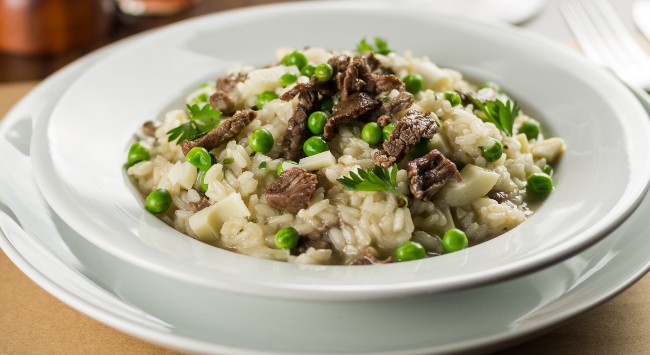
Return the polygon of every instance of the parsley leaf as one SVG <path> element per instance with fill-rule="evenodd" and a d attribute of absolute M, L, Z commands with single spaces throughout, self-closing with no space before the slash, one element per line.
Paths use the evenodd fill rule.
<path fill-rule="evenodd" d="M 471 101 L 478 110 L 483 112 L 486 117 L 487 121 L 491 122 L 508 136 L 512 136 L 513 132 L 513 126 L 515 118 L 518 116 L 520 108 L 517 102 L 508 100 L 505 103 L 498 99 L 496 100 L 489 100 L 484 103 L 470 96 Z"/>
<path fill-rule="evenodd" d="M 387 41 L 385 39 L 378 37 L 374 37 L 374 46 L 366 41 L 366 38 L 363 38 L 357 45 L 357 52 L 360 53 L 375 52 L 379 54 L 385 55 L 392 52 L 388 47 Z"/>
<path fill-rule="evenodd" d="M 189 120 L 175 128 L 168 131 L 168 143 L 176 140 L 176 144 L 179 145 L 186 140 L 193 140 L 206 134 L 218 125 L 220 121 L 221 112 L 207 105 L 200 107 L 195 104 L 191 105 L 187 105 L 188 115 Z"/>
<path fill-rule="evenodd" d="M 349 177 L 343 177 L 336 180 L 341 184 L 344 185 L 346 189 L 357 191 L 383 191 L 391 193 L 405 201 L 405 207 L 408 206 L 408 200 L 406 196 L 401 193 L 397 187 L 397 175 L 398 169 L 396 165 L 393 165 L 392 170 L 375 165 L 373 169 L 358 169 L 357 173 L 351 171 Z"/>

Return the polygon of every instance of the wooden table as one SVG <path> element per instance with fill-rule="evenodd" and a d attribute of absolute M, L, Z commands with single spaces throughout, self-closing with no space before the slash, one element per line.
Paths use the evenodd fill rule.
<path fill-rule="evenodd" d="M 21 354 L 25 353 L 44 354 L 168 354 L 176 353 L 141 341 L 112 329 L 74 310 L 48 294 L 25 276 L 0 251 L 0 354 Z M 501 353 L 506 354 L 528 353 L 535 354 L 650 354 L 650 274 L 638 283 L 617 297 L 577 317 L 547 333 Z M 261 3 L 274 2 L 262 0 L 236 1 L 205 0 L 193 9 L 172 18 L 152 19 L 122 19 L 118 21 L 112 33 L 91 47 L 61 56 L 42 58 L 23 58 L 0 54 L 0 81 L 13 82 L 8 84 L 0 84 L 0 117 L 37 82 L 16 82 L 33 79 L 40 80 L 61 66 L 90 50 L 133 33 L 181 19 L 208 12 Z M 571 38 L 554 6 L 559 0 L 552 0 L 541 16 L 525 25 L 530 29 L 568 43 Z M 628 25 L 632 28 L 628 11 L 632 0 L 616 0 L 615 5 Z"/>

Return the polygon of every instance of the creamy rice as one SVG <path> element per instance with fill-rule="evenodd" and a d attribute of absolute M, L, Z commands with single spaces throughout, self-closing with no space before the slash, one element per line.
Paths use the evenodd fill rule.
<path fill-rule="evenodd" d="M 257 117 L 229 142 L 211 150 L 217 161 L 205 174 L 204 182 L 209 188 L 203 193 L 198 180 L 198 169 L 186 161 L 180 146 L 168 140 L 167 132 L 188 120 L 188 113 L 181 109 L 169 112 L 163 117 L 153 137 L 139 133 L 137 138 L 149 151 L 151 159 L 139 162 L 128 168 L 128 174 L 144 197 L 156 188 L 168 189 L 172 197 L 171 208 L 158 216 L 178 231 L 213 245 L 247 255 L 289 262 L 312 264 L 343 264 L 358 259 L 368 252 L 379 258 L 391 256 L 399 246 L 410 240 L 422 244 L 429 257 L 444 253 L 441 238 L 449 228 L 458 228 L 466 233 L 470 246 L 486 241 L 516 227 L 533 213 L 526 195 L 526 178 L 534 173 L 538 173 L 560 155 L 565 145 L 541 136 L 529 141 L 524 134 L 516 134 L 518 125 L 528 117 L 520 111 L 514 125 L 515 134 L 511 137 L 477 115 L 472 104 L 453 106 L 444 97 L 445 92 L 476 92 L 476 86 L 464 80 L 461 74 L 455 70 L 440 68 L 426 58 L 418 58 L 407 52 L 403 54 L 374 55 L 382 65 L 400 78 L 409 73 L 420 73 L 426 89 L 416 94 L 413 108 L 435 114 L 440 125 L 432 141 L 434 147 L 459 166 L 475 166 L 499 176 L 490 191 L 499 191 L 505 197 L 502 201 L 482 195 L 460 206 L 435 197 L 432 201 L 412 199 L 407 208 L 401 207 L 399 198 L 387 192 L 350 191 L 336 180 L 362 168 L 366 169 L 374 167 L 373 155 L 379 147 L 372 147 L 359 136 L 363 121 L 340 127 L 336 137 L 329 142 L 329 147 L 336 160 L 335 164 L 320 169 L 318 187 L 308 206 L 294 215 L 271 207 L 266 200 L 266 189 L 278 178 L 276 170 L 283 161 L 281 143 L 298 100 L 283 101 L 279 99 L 268 102 L 258 113 Z M 269 89 L 280 95 L 297 84 L 309 82 L 308 76 L 299 76 L 297 83 L 282 87 L 277 80 L 285 73 L 301 74 L 295 66 L 276 65 L 267 68 L 237 67 L 229 72 L 246 74 L 246 80 L 238 83 L 230 95 L 240 109 L 254 107 L 257 94 Z M 231 218 L 223 222 L 214 237 L 199 237 L 189 221 L 194 214 L 188 203 L 199 203 L 204 195 L 212 206 L 230 196 L 237 196 L 248 211 L 248 216 Z M 275 245 L 274 236 L 279 229 L 291 226 L 302 236 L 315 236 L 330 243 L 331 249 L 309 249 L 297 256 Z M 255 153 L 248 145 L 248 138 L 258 128 L 266 128 L 274 136 L 275 145 L 267 154 Z M 494 138 L 502 143 L 504 154 L 494 162 L 487 162 L 480 148 L 491 144 Z M 321 48 L 310 48 L 303 51 L 310 63 L 324 63 L 334 54 Z M 397 186 L 401 194 L 410 195 L 405 159 L 398 165 Z M 187 95 L 187 103 L 195 103 L 215 92 L 214 85 L 207 85 Z M 278 61 L 293 49 L 279 49 L 277 53 Z M 401 112 L 392 119 L 396 121 L 406 113 Z M 386 95 L 393 97 L 399 93 L 395 90 Z"/>

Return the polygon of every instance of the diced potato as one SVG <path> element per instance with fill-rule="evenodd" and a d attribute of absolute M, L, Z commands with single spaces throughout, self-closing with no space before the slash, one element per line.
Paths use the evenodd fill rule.
<path fill-rule="evenodd" d="M 336 164 L 336 159 L 329 150 L 324 152 L 316 154 L 312 156 L 303 158 L 300 160 L 298 165 L 308 171 L 318 170 L 322 168 L 326 168 L 332 166 Z"/>
<path fill-rule="evenodd" d="M 531 153 L 535 159 L 545 158 L 548 163 L 554 163 L 557 158 L 564 152 L 565 148 L 565 142 L 560 138 L 551 138 L 540 141 L 531 146 Z"/>
<path fill-rule="evenodd" d="M 198 173 L 197 168 L 188 162 L 177 162 L 169 171 L 168 175 L 170 182 L 174 185 L 179 184 L 183 189 L 189 190 L 193 185 L 196 179 Z"/>
<path fill-rule="evenodd" d="M 477 199 L 484 196 L 493 188 L 500 176 L 498 173 L 484 169 L 472 164 L 468 164 L 461 171 L 462 180 L 459 182 L 455 180 L 448 181 L 445 185 L 436 195 L 436 199 L 440 199 L 452 207 L 467 205 Z"/>
<path fill-rule="evenodd" d="M 210 242 L 215 241 L 224 222 L 231 218 L 246 217 L 250 217 L 250 212 L 241 198 L 240 193 L 231 193 L 220 201 L 198 212 L 190 217 L 188 221 L 190 226 L 199 239 L 204 242 Z"/>
<path fill-rule="evenodd" d="M 529 153 L 530 151 L 528 140 L 525 134 L 521 133 L 522 134 L 518 134 L 514 137 L 521 145 L 521 152 L 524 153 Z"/>
<path fill-rule="evenodd" d="M 438 150 L 446 156 L 452 156 L 453 150 L 447 142 L 441 135 L 442 134 L 436 134 L 432 137 L 431 141 L 433 148 Z"/>

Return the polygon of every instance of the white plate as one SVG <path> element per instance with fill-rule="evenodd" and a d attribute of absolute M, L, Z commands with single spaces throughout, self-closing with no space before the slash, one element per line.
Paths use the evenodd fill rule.
<path fill-rule="evenodd" d="M 91 242 L 123 260 L 163 275 L 219 290 L 286 298 L 343 300 L 394 297 L 467 288 L 531 272 L 577 253 L 605 236 L 613 228 L 620 224 L 638 204 L 650 178 L 650 165 L 637 163 L 650 160 L 650 120 L 634 97 L 614 78 L 572 53 L 545 40 L 510 27 L 432 15 L 382 3 L 315 3 L 261 7 L 207 16 L 162 29 L 141 37 L 95 64 L 68 89 L 51 114 L 37 123 L 31 149 L 35 178 L 49 204 L 72 227 Z M 369 34 L 386 37 L 398 52 L 410 48 L 444 65 L 450 65 L 477 79 L 497 81 L 529 111 L 541 116 L 546 128 L 567 140 L 568 149 L 557 167 L 557 188 L 528 222 L 496 239 L 456 253 L 414 262 L 353 268 L 330 266 L 302 266 L 252 258 L 205 245 L 173 230 L 143 209 L 126 184 L 122 167 L 131 135 L 144 120 L 158 117 L 194 87 L 219 75 L 235 62 L 270 63 L 275 48 L 285 45 L 300 47 L 308 44 L 332 48 L 353 46 L 356 40 Z M 338 25 L 328 31 L 327 37 L 316 24 L 336 21 Z M 426 41 L 412 33 L 427 33 Z"/>
<path fill-rule="evenodd" d="M 47 81 L 22 100 L 0 125 L 0 155 L 11 169 L 4 169 L 0 176 L 0 217 L 0 246 L 16 265 L 38 284 L 70 306 L 112 327 L 154 343 L 189 352 L 212 353 L 253 353 L 259 351 L 273 353 L 426 353 L 454 351 L 487 350 L 542 330 L 588 309 L 620 292 L 646 273 L 650 267 L 650 243 L 646 242 L 650 227 L 645 221 L 650 214 L 650 200 L 646 200 L 627 222 L 597 245 L 561 263 L 526 277 L 466 291 L 401 300 L 366 302 L 299 302 L 240 296 L 217 292 L 166 278 L 128 264 L 99 249 L 74 232 L 49 208 L 31 178 L 29 151 L 24 143 L 29 140 L 31 121 L 45 115 L 68 83 L 90 62 L 86 58 Z"/>

